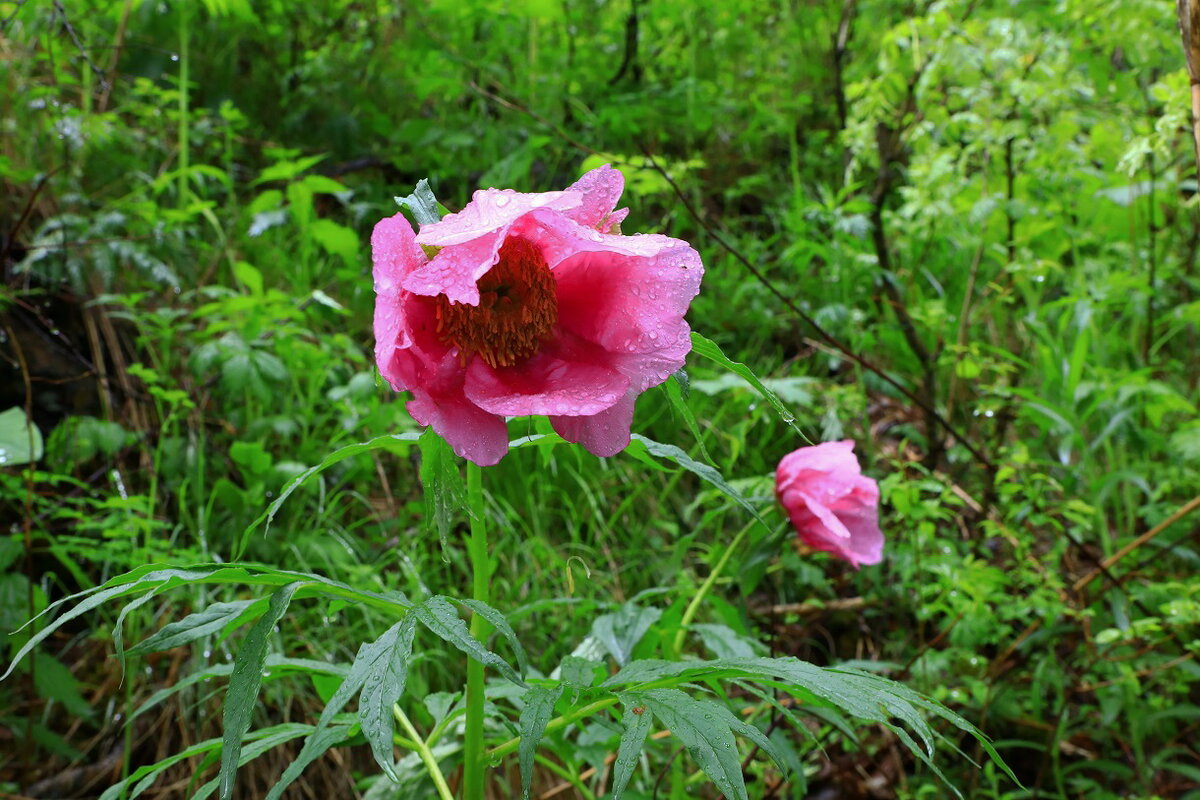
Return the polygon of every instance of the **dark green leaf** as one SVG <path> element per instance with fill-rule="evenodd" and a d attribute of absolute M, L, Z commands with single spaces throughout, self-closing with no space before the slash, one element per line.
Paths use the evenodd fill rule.
<path fill-rule="evenodd" d="M 426 518 L 439 537 L 444 554 L 448 551 L 448 537 L 459 513 L 467 508 L 465 483 L 459 465 L 459 461 L 450 447 L 431 427 L 420 436 L 419 443 L 421 452 L 420 479 L 426 504 Z"/>
<path fill-rule="evenodd" d="M 667 688 L 638 692 L 630 696 L 641 701 L 686 747 L 703 772 L 714 782 L 719 790 L 732 800 L 748 800 L 738 752 L 729 719 L 733 715 L 726 708 L 710 701 L 698 701 L 680 690 Z"/>
<path fill-rule="evenodd" d="M 612 800 L 619 800 L 633 774 L 650 729 L 653 716 L 636 695 L 621 696 L 624 710 L 622 720 L 623 729 L 614 765 L 612 789 Z"/>
<path fill-rule="evenodd" d="M 423 625 L 440 638 L 457 648 L 473 659 L 494 668 L 503 676 L 514 683 L 524 686 L 523 680 L 509 664 L 497 655 L 489 651 L 477 640 L 472 636 L 457 610 L 444 596 L 434 596 L 412 608 L 412 612 Z"/>
<path fill-rule="evenodd" d="M 415 631 L 415 619 L 410 615 L 394 626 L 377 641 L 378 657 L 374 659 L 365 675 L 359 701 L 359 715 L 364 733 L 377 763 L 394 781 L 398 781 L 394 768 L 393 743 L 394 730 L 393 705 L 403 694 Z"/>
<path fill-rule="evenodd" d="M 262 601 L 252 599 L 239 601 L 216 603 L 200 611 L 191 614 L 181 620 L 168 624 L 130 649 L 128 653 L 133 655 L 170 649 L 196 640 L 221 630 L 236 619 L 251 606 Z"/>
<path fill-rule="evenodd" d="M 262 680 L 267 651 L 269 636 L 284 613 L 301 584 L 297 581 L 278 590 L 272 596 L 267 612 L 251 628 L 242 642 L 234 661 L 234 668 L 224 702 L 223 725 L 223 743 L 220 772 L 218 780 L 220 800 L 228 800 L 232 797 L 242 744 L 242 738 L 249 729 Z"/>
<path fill-rule="evenodd" d="M 519 747 L 519 765 L 522 783 L 522 796 L 525 800 L 529 799 L 536 749 L 553 714 L 554 707 L 565 688 L 560 684 L 555 686 L 534 685 L 529 688 L 524 697 L 524 706 L 521 711 L 519 721 L 520 740 Z"/>
<path fill-rule="evenodd" d="M 795 422 L 795 416 L 782 402 L 746 365 L 733 361 L 726 356 L 717 344 L 693 330 L 691 336 L 694 352 L 739 376 L 760 393 L 776 411 L 781 420 L 787 424 L 807 443 L 812 444 Z"/>

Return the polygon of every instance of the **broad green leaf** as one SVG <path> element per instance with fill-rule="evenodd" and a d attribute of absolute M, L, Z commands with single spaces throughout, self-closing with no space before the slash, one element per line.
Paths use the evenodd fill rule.
<path fill-rule="evenodd" d="M 395 197 L 396 204 L 409 210 L 418 225 L 425 225 L 437 222 L 441 219 L 437 201 L 429 185 L 428 179 L 422 178 L 417 184 L 413 193 L 405 197 Z"/>
<path fill-rule="evenodd" d="M 509 664 L 497 655 L 489 651 L 470 634 L 467 626 L 456 609 L 446 597 L 434 596 L 412 608 L 412 612 L 423 625 L 440 638 L 457 648 L 473 659 L 494 668 L 504 677 L 516 684 L 524 686 L 523 680 Z"/>
<path fill-rule="evenodd" d="M 249 729 L 262 680 L 270 633 L 283 615 L 301 584 L 297 582 L 283 587 L 273 594 L 267 611 L 251 628 L 242 642 L 234 661 L 234 668 L 224 702 L 223 725 L 223 744 L 218 784 L 220 800 L 228 800 L 232 797 L 243 737 Z"/>
<path fill-rule="evenodd" d="M 171 622 L 127 651 L 131 655 L 167 650 L 196 640 L 221 630 L 236 619 L 251 606 L 261 601 L 253 599 L 239 601 L 216 603 L 200 611 L 191 614 L 179 621 Z"/>
<path fill-rule="evenodd" d="M 310 223 L 307 229 L 309 234 L 327 254 L 339 257 L 348 266 L 352 266 L 358 261 L 360 244 L 358 235 L 351 229 L 329 219 L 319 218 Z"/>
<path fill-rule="evenodd" d="M 12 466 L 35 462 L 41 458 L 44 452 L 42 436 L 38 428 L 26 415 L 24 409 L 16 406 L 0 412 L 0 467 Z"/>
<path fill-rule="evenodd" d="M 525 800 L 529 799 L 536 749 L 553 714 L 555 704 L 563 693 L 564 686 L 560 684 L 555 686 L 532 685 L 523 698 L 525 704 L 521 711 L 519 719 L 519 766 L 522 783 L 522 796 Z"/>
<path fill-rule="evenodd" d="M 703 772 L 714 782 L 719 790 L 732 800 L 748 800 L 735 739 L 727 718 L 733 716 L 726 708 L 710 701 L 696 700 L 680 690 L 667 688 L 631 693 L 631 698 L 641 701 L 685 746 Z"/>
<path fill-rule="evenodd" d="M 775 410 L 782 421 L 789 425 L 807 444 L 813 444 L 796 423 L 794 414 L 783 403 L 746 365 L 733 361 L 726 356 L 717 344 L 693 330 L 691 337 L 694 352 L 739 376 L 761 394 Z"/>
<path fill-rule="evenodd" d="M 626 451 L 639 458 L 636 443 L 640 443 L 651 456 L 670 460 L 709 483 L 746 510 L 770 532 L 771 527 L 751 502 L 731 485 L 726 480 L 716 468 L 693 460 L 688 454 L 676 446 L 661 443 L 638 434 L 632 434 L 631 446 Z"/>
<path fill-rule="evenodd" d="M 623 728 L 614 765 L 612 789 L 612 800 L 619 800 L 632 776 L 650 730 L 653 716 L 635 695 L 628 695 L 621 698 L 625 710 L 622 719 Z"/>
<path fill-rule="evenodd" d="M 359 701 L 359 715 L 363 732 L 369 743 L 377 763 L 394 781 L 398 781 L 394 768 L 393 738 L 394 732 L 393 704 L 402 696 L 407 678 L 408 662 L 412 649 L 416 620 L 410 615 L 385 633 L 385 638 L 377 641 L 382 650 L 365 675 Z"/>

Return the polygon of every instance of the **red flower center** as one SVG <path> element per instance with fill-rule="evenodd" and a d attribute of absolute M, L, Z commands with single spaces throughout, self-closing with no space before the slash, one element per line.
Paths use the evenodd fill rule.
<path fill-rule="evenodd" d="M 530 241 L 518 238 L 507 238 L 501 248 L 498 262 L 477 282 L 480 298 L 478 306 L 451 302 L 443 295 L 437 295 L 437 333 L 443 342 L 459 348 L 460 358 L 464 364 L 471 355 L 477 355 L 492 367 L 514 366 L 536 353 L 557 321 L 557 303 L 554 278 L 543 256 Z"/>

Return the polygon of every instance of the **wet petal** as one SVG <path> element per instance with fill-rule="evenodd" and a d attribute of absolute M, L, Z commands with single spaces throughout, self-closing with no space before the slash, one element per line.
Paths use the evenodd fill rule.
<path fill-rule="evenodd" d="M 492 413 L 510 416 L 533 414 L 576 416 L 595 414 L 612 406 L 624 395 L 630 384 L 629 379 L 611 365 L 604 352 L 565 333 L 560 331 L 559 337 L 521 365 L 506 367 L 492 367 L 478 357 L 468 364 L 465 387 L 466 396 L 479 407 Z"/>
<path fill-rule="evenodd" d="M 616 404 L 605 410 L 591 416 L 551 416 L 550 421 L 555 431 L 567 441 L 580 444 L 593 454 L 602 457 L 610 457 L 624 450 L 630 441 L 636 394 L 628 391 Z"/>
<path fill-rule="evenodd" d="M 563 215 L 582 225 L 593 228 L 599 228 L 612 213 L 624 189 L 624 178 L 620 172 L 607 164 L 586 173 L 566 190 L 577 192 L 582 196 L 582 203 L 576 208 L 568 211 Z M 619 221 L 609 223 L 609 227 Z"/>

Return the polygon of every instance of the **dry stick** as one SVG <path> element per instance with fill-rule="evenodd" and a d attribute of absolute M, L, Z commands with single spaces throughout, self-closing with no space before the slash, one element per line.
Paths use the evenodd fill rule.
<path fill-rule="evenodd" d="M 92 60 L 86 49 L 80 40 L 74 27 L 70 22 L 61 0 L 54 0 L 53 6 L 61 22 L 63 28 L 99 82 L 100 88 L 107 93 L 109 86 L 106 75 Z"/>
<path fill-rule="evenodd" d="M 1169 517 L 1097 565 L 1095 569 L 1075 582 L 1072 587 L 1073 592 L 1079 593 L 1097 577 L 1103 574 L 1108 576 L 1115 586 L 1118 582 L 1107 572 L 1110 568 L 1131 552 L 1155 537 L 1171 525 L 1200 506 L 1200 494 L 1181 507 Z M 1043 625 L 1044 620 L 1038 619 L 1033 622 L 999 655 L 993 660 L 989 671 L 994 679 L 1003 671 L 1004 664 L 1020 645 Z"/>
<path fill-rule="evenodd" d="M 1177 15 L 1190 81 L 1193 124 L 1193 134 L 1198 177 L 1200 177 L 1200 77 L 1198 73 L 1200 69 L 1200 0 L 1177 0 Z"/>
<path fill-rule="evenodd" d="M 128 23 L 132 7 L 133 0 L 126 0 L 124 5 L 115 36 L 115 41 L 106 73 L 107 85 L 103 87 L 101 96 L 97 106 L 98 110 L 102 112 L 106 110 L 116 78 L 119 58 L 122 51 L 126 35 Z"/>
<path fill-rule="evenodd" d="M 1140 536 L 1100 563 L 1096 569 L 1076 581 L 1072 588 L 1076 592 L 1080 591 L 1106 570 L 1115 564 L 1131 552 L 1151 540 L 1171 525 L 1200 506 L 1200 494 L 1186 503 L 1170 516 L 1148 531 Z"/>

